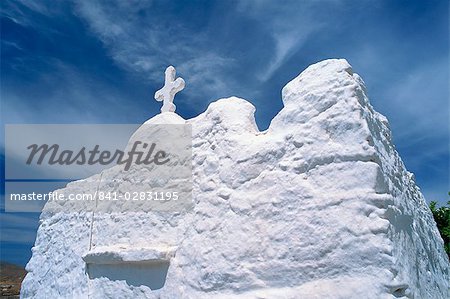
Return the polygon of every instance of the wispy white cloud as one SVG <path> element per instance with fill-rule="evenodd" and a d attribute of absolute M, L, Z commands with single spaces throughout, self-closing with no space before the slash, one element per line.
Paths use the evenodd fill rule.
<path fill-rule="evenodd" d="M 332 6 L 340 5 L 341 1 L 330 0 L 310 1 L 283 1 L 282 6 L 278 1 L 253 0 L 239 2 L 237 9 L 238 11 L 247 15 L 260 23 L 271 36 L 274 43 L 275 49 L 271 59 L 264 65 L 265 69 L 258 76 L 261 81 L 265 82 L 271 78 L 283 65 L 307 43 L 310 38 L 313 38 L 315 33 L 327 26 L 327 23 L 318 18 L 322 9 L 323 5 Z"/>
<path fill-rule="evenodd" d="M 226 91 L 226 86 L 220 78 L 221 71 L 227 68 L 234 63 L 234 59 L 222 55 L 212 49 L 208 48 L 205 35 L 201 32 L 193 32 L 174 20 L 170 20 L 154 15 L 144 18 L 137 12 L 142 11 L 152 12 L 152 1 L 116 1 L 112 2 L 76 1 L 76 13 L 85 20 L 93 32 L 101 39 L 116 62 L 124 68 L 144 76 L 151 80 L 158 82 L 162 80 L 163 71 L 167 65 L 172 64 L 176 66 L 180 73 L 184 73 L 187 83 L 200 95 L 212 90 L 216 93 L 222 93 Z"/>
<path fill-rule="evenodd" d="M 75 67 L 60 60 L 46 58 L 48 64 L 52 66 L 52 71 L 39 74 L 38 82 L 45 86 L 54 86 L 45 96 L 45 103 L 40 103 L 33 94 L 22 95 L 18 94 L 16 88 L 7 88 L 3 93 L 3 109 L 8 112 L 3 115 L 3 123 L 75 123 L 79 122 L 90 123 L 98 123 L 105 122 L 108 118 L 112 121 L 121 117 L 113 112 L 119 109 L 127 95 L 112 86 L 108 86 L 100 81 L 94 81 L 80 72 Z M 108 109 L 98 110 L 97 107 L 108 107 Z M 57 82 L 65 82 L 61 85 Z"/>
<path fill-rule="evenodd" d="M 351 54 L 351 63 L 359 67 L 355 70 L 361 74 L 369 88 L 369 96 L 373 105 L 387 115 L 393 125 L 395 140 L 400 143 L 413 145 L 421 142 L 425 138 L 448 138 L 449 132 L 449 121 L 448 82 L 449 78 L 448 55 L 432 57 L 426 61 L 410 61 L 406 66 L 395 55 L 387 56 L 381 48 L 391 48 L 388 44 L 379 44 L 374 46 L 363 45 L 357 48 Z"/>
<path fill-rule="evenodd" d="M 448 57 L 438 57 L 432 61 L 422 64 L 417 64 L 411 67 L 411 72 L 406 73 L 395 85 L 391 85 L 386 91 L 386 95 L 404 116 L 398 138 L 411 138 L 413 136 L 419 136 L 425 132 L 430 136 L 435 136 L 448 137 L 449 110 L 448 95 L 441 93 L 446 86 L 448 91 L 449 70 L 448 69 Z"/>
<path fill-rule="evenodd" d="M 259 79 L 264 82 L 270 79 L 275 72 L 286 63 L 286 61 L 296 53 L 303 45 L 311 35 L 315 31 L 320 27 L 316 24 L 316 26 L 310 26 L 303 30 L 298 29 L 298 30 L 287 31 L 274 33 L 273 37 L 274 37 L 276 44 L 275 43 L 276 48 L 273 59 L 269 63 L 265 71 L 260 74 Z"/>
<path fill-rule="evenodd" d="M 384 113 L 390 120 L 393 126 L 395 140 L 411 144 L 421 141 L 423 137 L 441 137 L 448 136 L 449 108 L 448 96 L 449 92 L 448 82 L 449 78 L 449 70 L 448 66 L 449 60 L 448 52 L 430 55 L 423 57 L 426 48 L 415 48 L 418 42 L 405 38 L 402 42 L 398 42 L 398 38 L 389 27 L 379 28 L 383 34 L 377 33 L 381 36 L 365 40 L 346 51 L 347 58 L 354 68 L 365 80 L 369 90 L 369 97 L 376 109 Z"/>
<path fill-rule="evenodd" d="M 16 1 L 2 1 L 1 9 L 0 11 L 2 16 L 12 21 L 18 25 L 27 28 L 32 28 L 39 31 L 43 35 L 57 34 L 59 29 L 54 28 L 45 21 L 42 16 L 49 18 L 58 17 L 64 9 L 65 3 L 62 1 L 54 1 L 50 2 L 33 0 L 18 0 Z"/>

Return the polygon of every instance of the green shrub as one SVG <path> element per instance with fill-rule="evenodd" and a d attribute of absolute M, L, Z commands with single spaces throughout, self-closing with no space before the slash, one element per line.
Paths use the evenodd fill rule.
<path fill-rule="evenodd" d="M 441 236 L 444 241 L 445 252 L 446 251 L 450 259 L 450 201 L 447 202 L 447 206 L 438 207 L 437 202 L 433 201 L 429 204 L 430 209 L 432 213 L 438 228 Z M 450 196 L 450 191 L 449 194 Z"/>

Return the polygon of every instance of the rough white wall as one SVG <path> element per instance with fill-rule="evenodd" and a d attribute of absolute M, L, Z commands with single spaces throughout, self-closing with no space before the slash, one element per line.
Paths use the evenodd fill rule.
<path fill-rule="evenodd" d="M 91 213 L 43 213 L 32 258 L 27 266 L 28 274 L 22 285 L 22 298 L 399 298 L 449 298 L 449 263 L 436 227 L 424 200 L 411 175 L 407 172 L 392 143 L 387 120 L 370 107 L 363 82 L 345 60 L 326 60 L 309 67 L 283 89 L 283 108 L 273 120 L 267 131 L 259 132 L 254 119 L 255 108 L 245 100 L 236 98 L 222 99 L 212 103 L 204 113 L 187 121 L 193 128 L 193 208 L 179 213 L 159 212 L 95 213 L 90 242 Z M 175 248 L 174 254 L 167 257 L 170 262 L 164 287 L 154 291 L 145 286 L 136 287 L 111 278 L 90 278 L 82 256 L 99 248 L 122 259 L 134 248 Z M 69 184 L 64 192 L 82 189 L 107 188 L 108 182 L 95 183 L 99 177 Z M 147 123 L 185 123 L 182 118 L 172 113 L 164 113 L 153 118 Z"/>

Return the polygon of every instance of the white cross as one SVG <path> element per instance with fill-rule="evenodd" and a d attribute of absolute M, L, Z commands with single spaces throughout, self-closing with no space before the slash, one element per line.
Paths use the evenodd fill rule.
<path fill-rule="evenodd" d="M 185 85 L 185 81 L 180 77 L 175 80 L 176 72 L 175 68 L 172 66 L 168 66 L 165 72 L 165 82 L 163 87 L 155 93 L 155 99 L 158 101 L 163 101 L 163 105 L 160 112 L 175 112 L 176 107 L 173 103 L 174 98 L 176 93 L 184 89 Z"/>

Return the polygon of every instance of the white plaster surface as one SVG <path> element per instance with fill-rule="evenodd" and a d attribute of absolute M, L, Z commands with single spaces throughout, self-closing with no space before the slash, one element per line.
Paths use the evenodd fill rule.
<path fill-rule="evenodd" d="M 363 82 L 346 61 L 333 59 L 320 62 L 309 67 L 282 89 L 283 108 L 274 118 L 266 131 L 260 133 L 254 119 L 254 106 L 245 100 L 234 97 L 213 102 L 199 117 L 186 120 L 173 113 L 162 113 L 146 123 L 187 123 L 192 125 L 193 143 L 193 207 L 177 212 L 158 211 L 152 212 L 94 213 L 43 212 L 32 257 L 26 268 L 28 272 L 22 286 L 21 298 L 443 298 L 449 298 L 449 262 L 443 248 L 443 243 L 426 203 L 411 174 L 405 168 L 392 142 L 388 121 L 370 106 Z M 115 256 L 117 261 L 170 259 L 164 286 L 156 291 L 145 285 L 133 286 L 123 280 L 106 277 L 89 277 L 83 257 L 87 256 L 102 264 L 102 254 Z M 99 189 L 97 177 L 71 183 L 62 192 Z"/>

